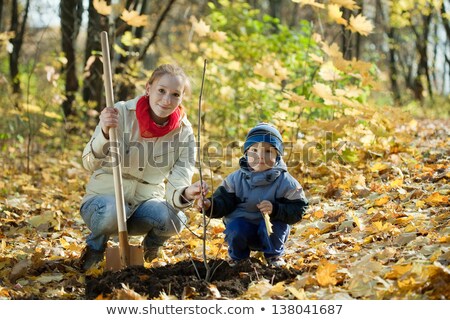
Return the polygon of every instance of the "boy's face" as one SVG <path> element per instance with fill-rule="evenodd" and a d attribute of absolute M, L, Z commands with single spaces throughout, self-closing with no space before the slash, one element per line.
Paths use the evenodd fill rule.
<path fill-rule="evenodd" d="M 278 155 L 276 150 L 271 144 L 264 142 L 256 143 L 250 146 L 247 152 L 247 157 L 248 163 L 251 169 L 256 172 L 261 172 L 273 168 L 276 162 L 277 156 Z"/>

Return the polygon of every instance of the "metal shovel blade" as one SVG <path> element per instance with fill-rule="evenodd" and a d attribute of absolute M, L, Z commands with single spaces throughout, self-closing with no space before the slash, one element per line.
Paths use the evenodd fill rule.
<path fill-rule="evenodd" d="M 122 269 L 121 255 L 119 246 L 114 247 L 108 247 L 106 250 L 106 260 L 105 271 L 118 271 Z M 129 251 L 128 253 L 129 261 L 126 266 L 143 266 L 143 250 L 142 246 L 133 246 L 131 245 L 127 247 Z"/>

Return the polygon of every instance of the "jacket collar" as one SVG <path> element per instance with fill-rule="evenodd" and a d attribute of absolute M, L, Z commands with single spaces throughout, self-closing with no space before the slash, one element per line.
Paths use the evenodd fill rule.
<path fill-rule="evenodd" d="M 240 167 L 240 171 L 243 173 L 244 177 L 252 187 L 268 185 L 274 182 L 282 173 L 287 171 L 287 167 L 285 163 L 282 158 L 278 162 L 274 167 L 268 170 L 261 172 L 255 172 L 250 170 L 247 160 L 244 155 L 239 161 Z"/>

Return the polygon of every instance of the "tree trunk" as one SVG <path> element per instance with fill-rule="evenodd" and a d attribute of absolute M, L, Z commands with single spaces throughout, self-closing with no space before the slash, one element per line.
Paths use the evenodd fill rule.
<path fill-rule="evenodd" d="M 2 18 L 3 12 L 4 1 L 2 0 L 0 0 L 0 31 L 3 31 L 3 27 L 2 22 L 3 22 Z"/>
<path fill-rule="evenodd" d="M 397 58 L 398 58 L 398 51 L 395 45 L 396 41 L 396 37 L 395 28 L 391 27 L 387 21 L 384 11 L 384 8 L 381 0 L 376 0 L 376 23 L 383 26 L 384 31 L 388 38 L 388 62 L 391 87 L 393 98 L 396 105 L 401 105 L 401 95 L 399 86 L 398 82 L 399 78 L 398 65 L 400 63 Z M 382 47 L 383 36 L 378 39 L 378 47 Z"/>
<path fill-rule="evenodd" d="M 82 0 L 66 0 L 60 2 L 60 15 L 61 21 L 62 43 L 62 49 L 67 60 L 67 64 L 64 68 L 63 73 L 65 72 L 65 92 L 66 98 L 64 101 L 62 106 L 65 117 L 75 114 L 73 107 L 73 102 L 75 99 L 75 95 L 79 87 L 76 72 L 76 66 L 75 43 L 81 22 L 80 8 L 82 8 Z"/>
<path fill-rule="evenodd" d="M 12 52 L 11 52 L 9 57 L 10 75 L 12 82 L 12 88 L 14 94 L 19 94 L 21 91 L 20 87 L 19 70 L 19 59 L 21 47 L 22 47 L 25 30 L 28 14 L 29 12 L 30 0 L 27 0 L 25 7 L 23 16 L 22 23 L 19 22 L 18 4 L 18 0 L 13 0 L 12 3 L 11 26 L 10 31 L 15 32 L 15 37 L 10 40 L 13 46 Z"/>
<path fill-rule="evenodd" d="M 127 81 L 117 84 L 117 96 L 119 100 L 125 100 L 131 97 L 130 95 L 134 94 L 134 84 Z M 130 0 L 126 2 L 126 8 L 133 7 L 129 9 L 137 11 L 139 8 L 139 16 L 147 13 L 148 0 L 136 1 L 134 2 Z M 134 37 L 141 39 L 143 36 L 144 31 L 144 27 L 137 27 L 133 29 L 132 27 L 124 23 L 117 28 L 121 30 L 120 35 L 126 31 L 134 32 Z M 125 72 L 125 66 L 127 65 L 130 58 L 127 56 L 122 56 L 122 54 L 119 58 L 119 63 L 115 72 L 118 73 Z M 132 51 L 139 52 L 140 48 L 136 47 L 132 48 L 126 47 L 125 45 L 121 44 L 122 49 L 126 51 Z"/>
<path fill-rule="evenodd" d="M 397 105 L 401 105 L 401 96 L 399 87 L 398 82 L 398 74 L 396 58 L 397 52 L 395 48 L 395 32 L 394 28 L 390 27 L 389 26 L 389 30 L 387 34 L 389 39 L 389 66 L 390 74 L 391 88 L 394 100 Z"/>
<path fill-rule="evenodd" d="M 83 101 L 88 102 L 95 102 L 96 110 L 100 112 L 104 105 L 103 84 L 102 76 L 103 74 L 103 66 L 100 58 L 101 52 L 100 32 L 108 30 L 108 23 L 107 18 L 98 14 L 93 5 L 94 0 L 90 0 L 88 10 L 88 23 L 86 44 L 85 51 L 83 91 Z"/>
<path fill-rule="evenodd" d="M 351 31 L 346 29 L 344 25 L 340 28 L 342 29 L 341 46 L 341 50 L 343 54 L 344 59 L 350 60 L 352 57 L 352 46 L 351 41 L 352 35 Z M 352 11 L 346 8 L 343 8 L 343 13 L 342 17 L 346 20 L 349 20 Z"/>
<path fill-rule="evenodd" d="M 141 15 L 146 14 L 147 12 L 148 2 L 147 0 L 143 0 L 141 6 L 139 13 Z M 144 29 L 144 27 L 137 27 L 135 33 L 136 38 L 140 38 L 139 39 L 143 37 Z"/>
<path fill-rule="evenodd" d="M 413 83 L 413 89 L 415 98 L 423 103 L 424 98 L 423 93 L 424 87 L 423 78 L 424 76 L 427 82 L 428 92 L 431 98 L 433 97 L 433 93 L 428 64 L 428 54 L 427 54 L 429 30 L 432 16 L 428 15 L 429 16 L 422 16 L 423 25 L 422 26 L 422 33 L 419 32 L 420 28 L 416 28 L 411 22 L 411 27 L 413 31 L 416 36 L 416 49 L 419 56 L 419 60 L 417 66 L 417 71 L 416 76 Z"/>
<path fill-rule="evenodd" d="M 292 28 L 296 27 L 298 24 L 299 17 L 298 16 L 299 8 L 299 4 L 297 3 L 293 3 L 292 13 L 289 24 L 289 27 Z"/>
<path fill-rule="evenodd" d="M 162 23 L 168 14 L 172 6 L 176 1 L 177 0 L 170 0 L 168 4 L 163 12 L 158 19 L 158 20 L 155 26 L 151 37 L 144 46 L 139 55 L 138 60 L 143 60 L 147 51 L 151 45 L 155 40 Z"/>
<path fill-rule="evenodd" d="M 278 18 L 281 22 L 282 16 L 282 12 L 281 12 L 283 0 L 271 0 L 273 1 L 269 1 L 270 9 L 270 15 L 275 18 Z"/>
<path fill-rule="evenodd" d="M 442 2 L 440 10 L 441 12 L 441 16 L 443 24 L 443 26 L 446 32 L 447 37 L 447 41 L 448 39 L 450 42 L 450 24 L 449 20 L 444 18 L 445 17 L 447 16 L 446 8 L 445 7 L 444 2 Z"/>
<path fill-rule="evenodd" d="M 359 60 L 361 55 L 362 38 L 360 34 L 358 33 L 356 33 L 356 37 L 354 47 L 355 48 L 354 53 L 354 57 Z M 363 13 L 364 6 L 364 2 L 362 0 L 360 7 L 357 12 L 357 16 L 358 15 Z"/>
<path fill-rule="evenodd" d="M 130 91 L 133 90 L 134 84 L 130 83 L 124 76 L 124 81 L 119 81 L 115 83 L 116 95 L 119 100 L 126 100 L 130 98 Z M 126 31 L 133 33 L 133 28 L 125 22 L 119 19 L 115 23 L 116 29 L 115 38 L 120 38 Z M 118 63 L 113 65 L 117 66 L 113 72 L 119 74 L 124 74 L 126 71 L 124 67 L 128 65 L 129 57 L 130 56 L 118 55 Z M 129 11 L 133 10 L 132 6 L 134 3 L 134 7 L 136 7 L 139 1 L 134 2 L 131 0 L 127 0 L 125 4 L 125 8 Z M 116 45 L 120 46 L 124 51 L 128 51 L 132 49 L 122 43 L 116 43 Z"/>

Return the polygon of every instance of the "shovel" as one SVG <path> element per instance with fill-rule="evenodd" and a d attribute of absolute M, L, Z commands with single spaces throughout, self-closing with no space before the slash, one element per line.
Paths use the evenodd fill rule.
<path fill-rule="evenodd" d="M 113 174 L 117 214 L 119 247 L 108 247 L 106 250 L 106 263 L 105 270 L 118 271 L 132 265 L 143 265 L 143 251 L 141 246 L 133 246 L 128 243 L 128 235 L 126 221 L 126 214 L 122 180 L 122 174 L 121 170 L 119 148 L 116 128 L 109 128 L 109 135 L 111 144 L 110 151 L 115 157 L 113 165 Z M 104 76 L 104 82 L 106 94 L 106 103 L 107 107 L 114 107 L 112 79 L 110 59 L 108 39 L 108 34 L 104 30 L 101 34 L 101 41 L 103 58 Z"/>

